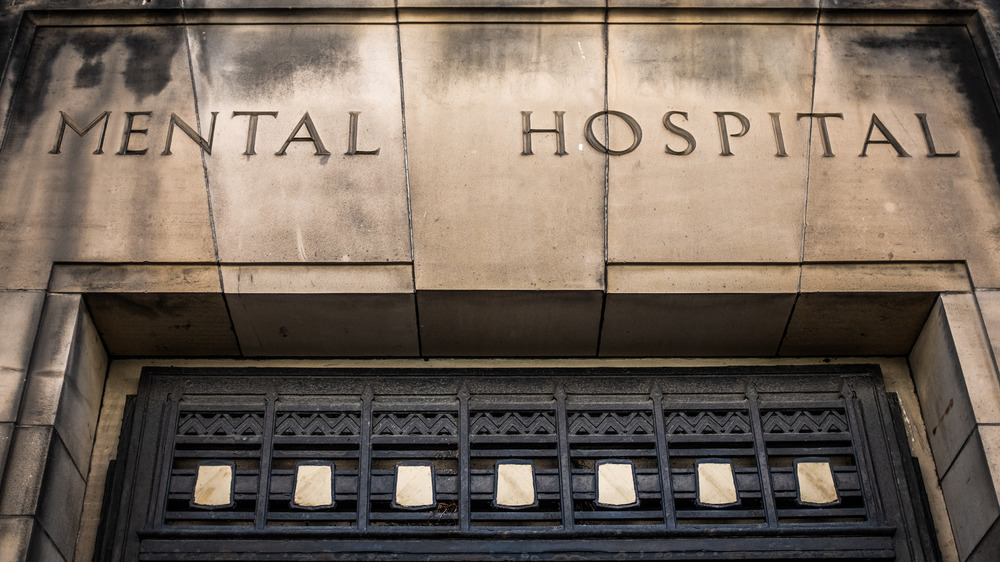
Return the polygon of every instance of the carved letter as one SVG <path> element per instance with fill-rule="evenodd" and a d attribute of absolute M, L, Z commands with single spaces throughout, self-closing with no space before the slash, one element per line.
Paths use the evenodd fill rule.
<path fill-rule="evenodd" d="M 209 137 L 207 141 L 185 122 L 179 118 L 176 114 L 172 113 L 169 121 L 165 147 L 161 155 L 172 155 L 171 150 L 172 138 L 175 124 L 192 140 L 198 144 L 206 153 L 211 154 L 211 150 L 214 139 L 214 129 L 218 112 L 211 112 L 212 117 L 210 126 Z"/>
<path fill-rule="evenodd" d="M 129 148 L 130 141 L 132 134 L 140 134 L 144 135 L 148 133 L 148 129 L 137 129 L 133 128 L 133 124 L 135 116 L 152 116 L 149 110 L 144 112 L 126 112 L 126 121 L 120 151 L 115 154 L 120 155 L 142 155 L 146 153 L 148 148 L 136 150 Z"/>
<path fill-rule="evenodd" d="M 833 152 L 828 130 L 826 119 L 832 117 L 843 119 L 844 118 L 842 113 L 797 113 L 797 121 L 802 119 L 804 117 L 815 118 L 819 120 L 821 137 L 824 145 L 824 152 L 823 157 L 832 157 L 836 156 Z"/>
<path fill-rule="evenodd" d="M 641 142 L 642 134 L 641 128 L 638 122 L 632 117 L 622 112 L 611 110 L 606 110 L 595 113 L 588 118 L 585 124 L 585 137 L 589 145 L 597 150 L 608 154 L 617 156 L 627 154 L 635 150 Z M 614 150 L 603 145 L 596 137 L 593 132 L 592 127 L 594 120 L 601 115 L 605 115 L 609 117 L 613 115 L 623 120 L 630 127 L 633 137 L 633 142 L 627 149 L 621 150 Z"/>
<path fill-rule="evenodd" d="M 662 121 L 665 128 L 670 132 L 686 140 L 687 144 L 686 148 L 681 151 L 677 151 L 670 148 L 668 143 L 665 147 L 666 153 L 673 155 L 687 155 L 692 153 L 696 147 L 696 141 L 693 135 L 688 131 L 672 123 L 670 119 L 674 115 L 681 115 L 686 121 L 688 118 L 688 113 L 679 111 L 669 111 L 663 117 Z"/>
<path fill-rule="evenodd" d="M 55 143 L 49 154 L 60 154 L 61 145 L 67 124 L 78 136 L 82 137 L 92 129 L 102 120 L 104 121 L 98 147 L 92 154 L 103 154 L 103 146 L 109 118 L 111 112 L 107 110 L 92 121 L 85 127 L 81 127 L 77 122 L 64 112 L 60 111 L 61 118 Z"/>
<path fill-rule="evenodd" d="M 533 155 L 531 143 L 531 133 L 555 133 L 557 137 L 557 145 L 555 154 L 559 156 L 568 154 L 565 149 L 564 118 L 564 111 L 553 111 L 555 118 L 555 129 L 532 129 L 530 122 L 531 111 L 521 111 L 522 119 L 522 155 Z"/>
<path fill-rule="evenodd" d="M 897 140 L 888 130 L 874 112 L 872 117 L 860 157 L 866 157 L 869 144 L 889 144 L 896 150 L 898 157 L 909 157 L 910 155 L 905 151 Z M 871 136 L 876 126 L 886 140 L 872 140 Z"/>
<path fill-rule="evenodd" d="M 776 154 L 777 157 L 788 157 L 785 147 L 780 122 L 780 113 L 769 113 L 771 119 L 772 127 L 774 133 L 777 151 Z"/>
<path fill-rule="evenodd" d="M 741 137 L 747 134 L 750 129 L 750 123 L 747 117 L 737 112 L 714 112 L 717 117 L 722 149 L 721 155 L 725 156 L 729 156 L 733 155 L 730 149 L 729 137 Z M 737 118 L 741 125 L 741 132 L 729 135 L 726 120 L 726 116 L 732 116 Z"/>
<path fill-rule="evenodd" d="M 315 126 L 307 111 L 300 120 L 293 131 L 279 150 L 276 155 L 281 156 L 286 154 L 286 150 L 291 142 L 313 142 L 315 149 L 315 155 L 325 156 L 331 154 L 325 148 L 315 128 Z M 308 136 L 304 137 L 295 136 L 304 125 L 307 128 Z"/>
<path fill-rule="evenodd" d="M 960 155 L 960 151 L 956 151 L 952 153 L 938 153 L 935 146 L 931 133 L 926 114 L 924 113 L 915 113 L 916 116 L 920 122 L 921 126 L 928 150 L 927 157 L 957 157 Z"/>
<path fill-rule="evenodd" d="M 348 150 L 344 155 L 379 155 L 380 147 L 373 150 L 357 150 L 358 122 L 358 117 L 361 112 L 354 111 L 350 111 L 349 137 Z"/>
<path fill-rule="evenodd" d="M 247 156 L 255 155 L 255 145 L 258 122 L 258 116 L 263 115 L 277 117 L 278 112 L 245 112 L 233 111 L 233 117 L 240 116 L 249 116 L 249 122 L 246 149 L 243 154 Z"/>

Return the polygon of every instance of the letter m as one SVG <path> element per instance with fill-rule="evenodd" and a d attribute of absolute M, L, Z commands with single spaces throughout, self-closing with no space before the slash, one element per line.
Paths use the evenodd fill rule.
<path fill-rule="evenodd" d="M 60 154 L 62 142 L 67 124 L 78 136 L 82 137 L 93 129 L 103 120 L 103 125 L 98 147 L 92 154 L 102 154 L 104 141 L 110 115 L 111 111 L 105 111 L 84 127 L 64 112 L 60 111 L 61 118 L 54 146 L 49 152 L 51 154 Z"/>

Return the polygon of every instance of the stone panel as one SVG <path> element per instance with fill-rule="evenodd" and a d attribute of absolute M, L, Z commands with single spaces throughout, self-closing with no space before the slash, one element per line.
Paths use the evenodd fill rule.
<path fill-rule="evenodd" d="M 772 356 L 776 354 L 795 299 L 795 294 L 652 294 L 608 294 L 601 340 L 601 356 Z"/>
<path fill-rule="evenodd" d="M 413 292 L 412 267 L 403 265 L 261 266 L 223 266 L 223 277 L 234 325 L 243 354 L 249 356 L 415 356 L 419 354 L 416 319 L 416 306 Z"/>
<path fill-rule="evenodd" d="M 949 511 L 960 559 L 965 560 L 975 548 L 1000 515 L 1000 508 L 979 434 L 976 430 L 956 458 L 954 464 L 942 480 L 942 488 L 948 505 L 958 508 Z"/>
<path fill-rule="evenodd" d="M 417 290 L 498 290 L 602 290 L 604 278 L 604 155 L 589 147 L 584 139 L 583 124 L 589 115 L 604 108 L 605 67 L 601 25 L 580 24 L 497 24 L 402 24 L 401 37 Z M 563 114 L 566 155 L 558 156 L 556 133 L 531 134 L 532 156 L 523 155 L 522 111 L 530 111 L 531 129 L 555 129 L 557 110 Z"/>
<path fill-rule="evenodd" d="M 216 144 L 206 162 L 221 261 L 226 262 L 381 262 L 410 260 L 398 55 L 395 26 L 382 25 L 250 25 L 208 26 L 189 27 L 198 104 L 203 130 L 211 112 L 218 112 Z M 234 112 L 277 112 L 257 117 L 256 136 L 249 133 L 253 118 Z M 308 127 L 313 125 L 317 141 L 294 141 L 282 149 L 289 137 L 312 137 Z M 355 155 L 350 144 L 351 112 L 356 112 Z M 256 140 L 252 155 L 247 141 Z M 308 112 L 310 122 L 302 122 Z"/>
<path fill-rule="evenodd" d="M 806 195 L 808 140 L 806 128 L 795 122 L 795 112 L 808 110 L 812 86 L 814 26 L 780 25 L 716 25 L 686 26 L 612 25 L 609 29 L 609 108 L 633 116 L 642 130 L 642 140 L 633 153 L 610 157 L 608 208 L 608 260 L 612 262 L 798 262 L 801 253 L 803 207 Z M 629 147 L 634 135 L 619 117 L 611 117 L 611 149 L 623 150 Z M 692 143 L 667 130 L 663 121 L 668 112 L 685 112 L 671 116 L 671 123 L 694 136 L 693 152 L 686 155 L 668 154 L 667 149 L 684 153 Z M 770 113 L 780 113 L 786 157 L 778 157 Z M 751 124 L 745 136 L 736 138 L 742 127 L 736 116 L 720 116 L 715 112 L 739 112 Z M 728 149 L 723 148 L 719 120 L 726 119 Z"/>
<path fill-rule="evenodd" d="M 73 559 L 85 492 L 86 484 L 60 439 L 56 436 L 52 441 L 45 469 L 36 516 L 45 530 L 46 535 L 52 540 L 67 560 Z"/>
<path fill-rule="evenodd" d="M 879 293 L 858 292 L 838 293 L 801 293 L 796 301 L 779 354 L 783 356 L 888 355 L 904 355 L 910 352 L 937 297 L 937 293 L 923 292 Z"/>
<path fill-rule="evenodd" d="M 21 401 L 22 390 L 40 316 L 44 299 L 44 292 L 8 292 L 0 292 L 0 334 L 4 335 L 0 342 L 0 422 L 11 422 L 16 421 Z"/>
<path fill-rule="evenodd" d="M 173 156 L 161 156 L 171 112 L 195 124 L 195 112 L 184 32 L 179 26 L 154 27 L 41 27 L 37 30 L 24 76 L 12 106 L 0 167 L 5 183 L 0 196 L 0 220 L 5 234 L 0 240 L 0 288 L 44 288 L 53 261 L 211 261 L 214 257 L 204 176 L 200 155 L 178 130 Z M 82 127 L 95 125 L 82 139 L 68 126 L 55 155 L 62 111 Z M 119 155 L 127 126 L 126 112 L 152 112 L 134 116 L 127 151 L 145 153 Z M 112 112 L 106 121 L 93 121 L 107 111 Z M 103 145 L 99 142 L 104 124 L 108 125 Z"/>
<path fill-rule="evenodd" d="M 524 356 L 545 357 L 595 356 L 597 352 L 602 296 L 599 291 L 494 291 L 488 292 L 425 291 L 417 293 L 423 356 L 490 356 L 511 357 Z"/>
<path fill-rule="evenodd" d="M 96 293 L 87 295 L 85 300 L 108 350 L 112 355 L 127 356 L 163 356 L 183 354 L 193 356 L 215 356 L 238 355 L 239 351 L 222 293 Z"/>
<path fill-rule="evenodd" d="M 976 53 L 965 27 L 858 26 L 820 26 L 814 112 L 843 113 L 843 118 L 828 118 L 830 150 L 836 157 L 826 157 L 818 120 L 813 123 L 805 260 L 967 260 L 977 287 L 996 287 L 1000 282 L 1000 200 L 998 185 L 1000 122 Z M 868 144 L 866 153 L 866 138 L 885 143 L 888 139 L 875 122 L 873 114 L 909 156 L 904 157 L 890 144 Z M 918 114 L 926 114 L 926 125 L 938 154 L 959 152 L 958 157 L 927 157 L 932 152 Z"/>
<path fill-rule="evenodd" d="M 88 471 L 102 395 L 108 360 L 101 340 L 89 316 L 78 295 L 49 295 L 39 335 L 39 342 L 25 386 L 25 405 L 19 419 L 21 425 L 54 425 L 80 472 L 85 475 Z"/>

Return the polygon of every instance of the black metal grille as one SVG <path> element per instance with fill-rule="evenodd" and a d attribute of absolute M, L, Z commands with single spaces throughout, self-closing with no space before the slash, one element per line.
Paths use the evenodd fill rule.
<path fill-rule="evenodd" d="M 912 535 L 924 522 L 903 508 L 912 496 L 885 397 L 874 367 L 832 369 L 683 372 L 666 370 L 428 371 L 204 371 L 148 369 L 144 375 L 131 442 L 122 444 L 124 490 L 117 516 L 125 528 L 108 559 L 207 560 L 221 552 L 248 559 L 309 558 L 323 552 L 343 557 L 439 556 L 461 558 L 580 556 L 678 557 L 834 557 L 864 559 L 923 559 L 920 543 Z M 819 504 L 801 500 L 796 462 L 828 463 L 836 489 L 836 499 Z M 234 467 L 231 503 L 199 504 L 196 492 L 199 466 L 205 463 Z M 320 505 L 298 505 L 295 496 L 297 466 L 329 467 L 331 498 Z M 505 462 L 530 466 L 532 496 L 513 506 L 498 501 L 498 467 Z M 431 505 L 399 504 L 397 477 L 401 466 L 428 467 L 433 482 Z M 715 464 L 731 471 L 734 498 L 707 501 L 699 464 Z M 627 499 L 602 500 L 598 489 L 602 464 L 628 476 L 617 481 Z"/>

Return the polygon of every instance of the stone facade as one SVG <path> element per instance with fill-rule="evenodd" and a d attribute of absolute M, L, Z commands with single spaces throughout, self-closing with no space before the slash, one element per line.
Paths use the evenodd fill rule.
<path fill-rule="evenodd" d="M 205 0 L 66 2 L 2 0 L 0 42 L 7 50 L 0 104 L 0 560 L 89 560 L 106 467 L 127 393 L 141 364 L 254 364 L 312 358 L 321 364 L 458 365 L 557 365 L 582 360 L 594 365 L 877 361 L 902 398 L 914 453 L 921 459 L 943 554 L 947 560 L 992 560 L 1000 547 L 1000 152 L 1000 6 L 990 0 L 502 1 L 225 2 Z"/>

